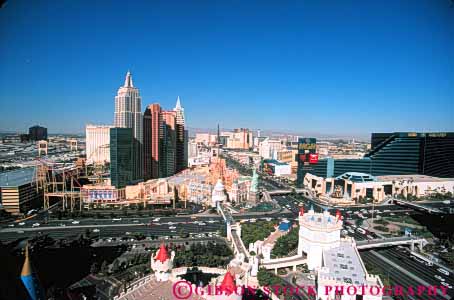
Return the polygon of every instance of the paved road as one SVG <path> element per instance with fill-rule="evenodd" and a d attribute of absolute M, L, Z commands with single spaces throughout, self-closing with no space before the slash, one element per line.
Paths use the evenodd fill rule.
<path fill-rule="evenodd" d="M 449 278 L 438 272 L 436 267 L 431 267 L 413 260 L 406 254 L 394 248 L 388 248 L 390 249 L 385 249 L 366 251 L 361 251 L 360 254 L 364 262 L 374 266 L 383 270 L 385 276 L 389 278 L 391 285 L 401 285 L 405 287 L 409 286 L 426 285 L 424 286 L 431 285 L 440 286 L 440 281 L 433 276 L 439 275 L 452 285 L 453 278 Z M 411 299 L 430 299 L 427 295 L 420 297 L 415 297 L 407 296 Z M 450 297 L 454 297 L 454 293 L 452 289 L 448 289 L 448 294 Z"/>

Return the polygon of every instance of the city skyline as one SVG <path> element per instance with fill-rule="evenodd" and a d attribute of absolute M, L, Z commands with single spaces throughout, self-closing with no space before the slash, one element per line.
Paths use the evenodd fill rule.
<path fill-rule="evenodd" d="M 93 15 L 101 11 L 101 5 L 93 4 L 93 12 L 82 11 L 83 4 L 62 3 L 52 6 L 17 1 L 8 3 L 0 11 L 0 26 L 6 42 L 0 48 L 4 61 L 0 76 L 0 110 L 9 112 L 0 122 L 0 131 L 23 131 L 31 125 L 39 124 L 49 128 L 49 133 L 82 133 L 86 124 L 114 124 L 112 100 L 128 69 L 133 73 L 135 85 L 140 88 L 142 100 L 141 113 L 151 103 L 159 102 L 165 107 L 173 107 L 178 95 L 183 101 L 190 128 L 215 128 L 218 122 L 225 128 L 247 127 L 255 129 L 341 135 L 366 136 L 372 132 L 417 131 L 450 131 L 454 129 L 453 113 L 454 85 L 452 79 L 454 11 L 447 1 L 400 1 L 386 5 L 350 1 L 344 4 L 333 4 L 331 10 L 322 5 L 307 2 L 276 7 L 269 3 L 264 4 L 255 12 L 246 4 L 209 4 L 187 7 L 183 2 L 174 7 L 164 3 L 126 5 L 110 4 L 110 8 L 93 21 Z M 119 6 L 124 7 L 129 20 L 128 27 L 114 23 L 122 12 Z M 115 40 L 122 45 L 116 49 L 104 47 Z M 25 5 L 33 6 L 33 12 L 25 11 Z M 112 26 L 96 27 L 99 21 Z M 45 17 L 51 14 L 56 16 L 51 21 Z M 139 36 L 144 39 L 132 44 Z M 72 25 L 67 19 L 77 20 Z M 198 33 L 188 37 L 192 30 Z"/>

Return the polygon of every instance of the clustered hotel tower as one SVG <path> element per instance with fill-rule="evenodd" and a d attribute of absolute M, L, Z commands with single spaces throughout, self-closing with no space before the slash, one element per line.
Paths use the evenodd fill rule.
<path fill-rule="evenodd" d="M 115 101 L 115 112 L 114 127 L 110 131 L 110 143 L 111 173 L 112 185 L 122 187 L 130 182 L 171 176 L 187 167 L 187 142 L 188 136 L 185 127 L 184 110 L 181 105 L 179 96 L 174 110 L 165 110 L 157 103 L 151 104 L 147 106 L 144 113 L 141 112 L 141 99 L 138 88 L 134 87 L 131 74 L 128 70 L 124 85 L 119 88 Z"/>

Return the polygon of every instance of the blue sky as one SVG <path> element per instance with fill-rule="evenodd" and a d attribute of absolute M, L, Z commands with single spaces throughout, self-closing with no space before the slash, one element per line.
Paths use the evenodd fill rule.
<path fill-rule="evenodd" d="M 215 127 L 219 121 L 222 127 L 240 127 L 340 134 L 367 134 L 373 131 L 454 131 L 454 5 L 448 0 L 330 1 L 326 0 L 298 1 L 208 1 L 46 1 L 10 0 L 0 11 L 0 130 L 24 130 L 36 123 L 47 126 L 50 132 L 82 132 L 86 123 L 112 123 L 115 94 L 129 68 L 132 72 L 135 85 L 140 89 L 143 105 L 156 102 L 169 109 L 173 108 L 177 94 L 181 97 L 189 127 Z"/>

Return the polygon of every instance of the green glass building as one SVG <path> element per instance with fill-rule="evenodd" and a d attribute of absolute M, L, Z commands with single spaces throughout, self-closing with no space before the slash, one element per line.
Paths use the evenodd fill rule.
<path fill-rule="evenodd" d="M 133 156 L 134 152 L 133 141 L 133 132 L 131 128 L 110 128 L 110 168 L 111 184 L 117 188 L 122 188 L 134 180 L 133 176 L 134 164 Z"/>

